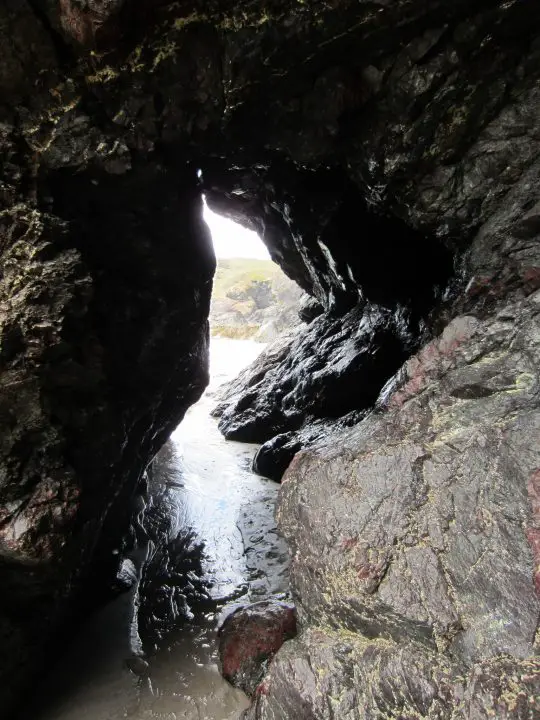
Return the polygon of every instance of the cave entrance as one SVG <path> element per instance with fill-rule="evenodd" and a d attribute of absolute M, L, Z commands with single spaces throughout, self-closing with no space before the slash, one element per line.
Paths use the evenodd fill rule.
<path fill-rule="evenodd" d="M 292 323 L 299 323 L 298 304 L 302 290 L 271 260 L 268 250 L 256 233 L 211 211 L 205 202 L 203 216 L 210 230 L 217 262 L 210 314 L 210 383 L 200 400 L 187 411 L 183 420 L 154 459 L 148 480 L 148 505 L 143 522 L 153 547 L 140 583 L 138 619 L 143 645 L 149 654 L 150 676 L 160 690 L 159 710 L 181 711 L 193 718 L 199 714 L 223 720 L 247 707 L 247 698 L 225 682 L 217 671 L 217 623 L 240 605 L 280 596 L 288 591 L 288 550 L 277 532 L 274 511 L 278 486 L 272 481 L 254 474 L 251 467 L 258 445 L 225 440 L 213 414 L 223 388 L 260 354 L 267 344 Z M 148 697 L 146 709 L 153 710 L 154 698 Z M 179 673 L 186 683 L 179 686 Z"/>
<path fill-rule="evenodd" d="M 251 340 L 260 344 L 270 342 L 283 332 L 299 323 L 298 310 L 302 291 L 295 282 L 289 279 L 272 259 L 266 246 L 256 232 L 212 211 L 204 201 L 203 217 L 210 230 L 217 262 L 210 313 L 210 326 L 212 339 Z M 217 347 L 214 342 L 214 352 L 211 356 L 211 372 L 214 364 Z"/>
<path fill-rule="evenodd" d="M 257 445 L 224 440 L 211 413 L 217 401 L 216 391 L 224 381 L 231 380 L 262 351 L 267 341 L 259 333 L 278 310 L 281 287 L 289 287 L 299 294 L 298 288 L 271 259 L 258 235 L 204 208 L 204 217 L 210 228 L 217 258 L 217 273 L 214 284 L 214 302 L 227 300 L 234 306 L 224 308 L 220 322 L 215 306 L 210 356 L 211 382 L 199 402 L 192 406 L 155 458 L 134 502 L 136 507 L 126 544 L 129 548 L 121 566 L 119 580 L 126 591 L 96 615 L 76 638 L 56 671 L 50 701 L 38 720 L 78 720 L 82 707 L 85 717 L 119 717 L 136 709 L 137 717 L 163 716 L 204 717 L 222 720 L 238 715 L 249 706 L 248 697 L 225 681 L 218 671 L 218 643 L 216 632 L 220 619 L 240 605 L 282 595 L 287 592 L 288 551 L 283 540 L 277 535 L 274 510 L 278 485 L 253 473 L 251 467 Z M 133 697 L 132 684 L 125 679 L 125 656 L 129 657 L 129 670 L 146 678 L 155 691 L 138 693 Z M 80 665 L 79 657 L 89 657 L 87 665 Z M 296 315 L 293 295 L 288 303 Z M 279 301 L 267 301 L 269 293 Z"/>
<path fill-rule="evenodd" d="M 246 258 L 264 260 L 271 260 L 270 255 L 267 248 L 257 233 L 244 227 L 238 223 L 216 213 L 209 208 L 204 197 L 203 217 L 210 230 L 217 259 L 234 258 Z"/>

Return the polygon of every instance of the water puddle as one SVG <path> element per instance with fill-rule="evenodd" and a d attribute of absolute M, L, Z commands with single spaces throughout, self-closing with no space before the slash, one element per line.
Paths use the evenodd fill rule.
<path fill-rule="evenodd" d="M 140 582 L 94 615 L 79 632 L 46 683 L 47 693 L 31 716 L 36 720 L 114 720 L 118 718 L 174 720 L 237 720 L 248 705 L 247 697 L 226 683 L 219 673 L 216 649 L 216 630 L 219 620 L 238 605 L 287 592 L 287 548 L 276 532 L 273 512 L 278 486 L 251 473 L 251 462 L 256 446 L 224 441 L 211 414 L 215 389 L 252 361 L 264 346 L 248 341 L 214 339 L 211 348 L 212 383 L 199 403 L 189 410 L 184 421 L 158 455 L 148 482 L 148 491 L 140 499 L 140 511 L 133 532 L 139 539 L 132 558 L 135 567 L 143 567 Z M 136 656 L 143 647 L 146 660 Z"/>

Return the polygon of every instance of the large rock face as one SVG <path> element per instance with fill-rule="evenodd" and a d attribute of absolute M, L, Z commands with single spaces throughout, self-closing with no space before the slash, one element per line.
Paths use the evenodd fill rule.
<path fill-rule="evenodd" d="M 291 577 L 303 633 L 277 654 L 249 716 L 257 720 L 284 720 L 289 717 L 332 719 L 393 717 L 466 718 L 534 718 L 540 711 L 540 667 L 537 642 L 540 607 L 539 556 L 540 380 L 540 292 L 535 268 L 539 267 L 538 204 L 522 216 L 515 207 L 514 219 L 500 216 L 493 222 L 490 248 L 482 232 L 468 262 L 472 265 L 480 256 L 484 265 L 502 241 L 514 260 L 500 257 L 500 268 L 490 267 L 501 283 L 490 282 L 490 300 L 482 311 L 455 317 L 443 332 L 407 362 L 381 399 L 381 408 L 353 427 L 297 455 L 285 475 L 278 508 L 279 525 L 292 549 Z"/>
<path fill-rule="evenodd" d="M 294 547 L 308 516 L 312 533 L 295 568 L 296 599 L 309 629 L 271 665 L 276 678 L 288 653 L 319 668 L 333 686 L 320 695 L 359 708 L 400 696 L 413 674 L 407 652 L 416 659 L 424 699 L 434 687 L 446 708 L 458 685 L 456 671 L 465 676 L 459 708 L 465 718 L 505 702 L 517 718 L 521 706 L 508 677 L 526 677 L 534 603 L 525 579 L 538 546 L 538 524 L 524 513 L 527 482 L 535 504 L 532 376 L 536 378 L 524 328 L 532 328 L 533 290 L 538 286 L 538 207 L 540 7 L 535 0 L 398 0 L 392 3 L 342 0 L 179 3 L 166 0 L 6 0 L 0 7 L 0 577 L 0 706 L 5 711 L 56 623 L 63 600 L 96 562 L 102 567 L 112 533 L 147 462 L 206 383 L 206 321 L 214 262 L 200 214 L 203 189 L 211 206 L 259 230 L 275 261 L 325 308 L 296 350 L 305 353 L 305 384 L 289 370 L 289 387 L 273 384 L 274 407 L 253 398 L 251 408 L 276 418 L 276 434 L 298 431 L 299 415 L 355 421 L 403 360 L 458 315 L 428 356 L 419 355 L 383 416 L 368 418 L 347 435 L 348 451 L 318 450 L 295 463 L 284 492 L 281 521 Z M 378 666 L 403 681 L 402 690 L 366 684 L 375 699 L 364 702 L 344 660 L 344 637 L 368 675 Z M 433 540 L 451 497 L 487 511 L 460 535 L 452 528 Z M 342 571 L 349 580 L 335 596 L 302 584 L 310 570 L 309 548 L 324 547 L 320 584 Z M 334 542 L 355 538 L 349 515 L 366 512 L 367 476 L 379 498 L 341 565 Z M 466 595 L 484 564 L 501 583 L 499 631 L 481 625 L 496 597 L 484 576 L 476 581 L 474 601 Z M 272 680 L 254 712 L 261 717 L 278 717 L 280 682 Z M 333 354 L 329 369 L 308 364 L 322 331 Z M 451 292 L 443 294 L 452 263 L 473 243 Z M 292 708 L 298 716 L 325 717 L 310 695 Z M 478 495 L 466 502 L 458 478 L 470 471 Z M 334 472 L 355 469 L 348 498 Z M 363 577 L 345 569 L 364 546 Z M 403 496 L 385 501 L 381 475 Z M 326 478 L 328 507 L 318 508 L 321 473 Z M 310 651 L 319 631 L 325 635 L 319 661 Z M 422 497 L 428 474 L 437 507 Z M 354 386 L 340 376 L 341 363 L 354 371 Z M 439 355 L 460 336 L 446 367 Z M 313 491 L 301 497 L 303 517 L 299 519 L 294 504 L 308 485 Z M 330 487 L 343 511 L 333 516 Z M 505 628 L 513 604 L 516 632 Z M 288 690 L 291 703 L 302 694 L 293 683 Z M 422 703 L 412 714 L 436 714 Z M 444 481 L 444 462 L 457 473 Z M 452 456 L 452 432 L 461 450 Z M 375 652 L 369 642 L 391 643 Z M 312 462 L 312 479 L 301 475 Z"/>
<path fill-rule="evenodd" d="M 346 423 L 359 419 L 361 411 L 373 405 L 380 389 L 411 353 L 419 332 L 418 327 L 402 309 L 393 312 L 381 306 L 358 304 L 341 317 L 320 315 L 305 330 L 299 329 L 287 344 L 287 338 L 280 339 L 277 346 L 257 360 L 242 378 L 233 382 L 215 411 L 220 416 L 219 427 L 227 439 L 263 443 L 255 459 L 255 470 L 278 481 L 295 452 L 335 424 L 334 420 L 340 418 Z"/>
<path fill-rule="evenodd" d="M 9 586 L 1 629 L 0 673 L 20 653 L 35 652 L 24 648 L 19 633 L 29 632 L 28 643 L 39 644 L 44 616 L 53 625 L 58 596 L 88 570 L 102 527 L 119 532 L 127 519 L 124 508 L 148 461 L 180 420 L 186 408 L 199 397 L 207 381 L 207 322 L 213 261 L 206 232 L 199 221 L 200 204 L 184 199 L 189 182 L 175 176 L 176 189 L 164 170 L 156 166 L 133 178 L 125 192 L 106 190 L 107 176 L 97 186 L 71 176 L 57 180 L 59 197 L 57 218 L 19 206 L 3 216 L 5 238 L 11 238 L 1 257 L 0 316 L 2 331 L 0 389 L 1 440 L 0 445 L 0 540 L 2 577 Z M 2 692 L 15 688 L 21 670 L 15 668 L 16 677 L 2 676 Z M 161 186 L 158 206 L 148 195 Z"/>
<path fill-rule="evenodd" d="M 287 603 L 276 600 L 268 600 L 239 608 L 225 620 L 219 631 L 219 649 L 222 675 L 232 684 L 251 696 L 255 693 L 272 658 L 286 640 L 293 638 L 296 634 L 296 619 L 294 607 Z"/>

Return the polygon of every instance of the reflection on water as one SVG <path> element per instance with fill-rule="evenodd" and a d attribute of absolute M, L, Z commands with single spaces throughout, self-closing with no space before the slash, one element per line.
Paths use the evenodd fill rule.
<path fill-rule="evenodd" d="M 175 720 L 236 720 L 248 704 L 245 696 L 222 680 L 217 665 L 215 634 L 218 619 L 239 604 L 287 590 L 287 550 L 275 530 L 273 514 L 277 485 L 250 473 L 251 462 L 256 446 L 224 441 L 209 413 L 213 405 L 212 395 L 218 385 L 232 377 L 253 360 L 263 347 L 250 341 L 214 339 L 211 348 L 212 383 L 199 403 L 189 410 L 184 421 L 158 455 L 149 475 L 148 492 L 139 498 L 140 512 L 132 532 L 139 538 L 132 559 L 142 569 L 140 582 L 89 620 L 48 681 L 50 691 L 40 704 L 45 712 L 32 715 L 38 720 L 115 720 L 119 718 Z M 147 661 L 136 655 L 143 647 Z"/>

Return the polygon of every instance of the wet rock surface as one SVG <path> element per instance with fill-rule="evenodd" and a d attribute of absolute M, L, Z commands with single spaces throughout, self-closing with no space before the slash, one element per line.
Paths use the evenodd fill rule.
<path fill-rule="evenodd" d="M 299 430 L 282 433 L 262 444 L 255 455 L 253 461 L 253 471 L 264 477 L 268 477 L 276 482 L 280 482 L 295 454 L 304 448 L 335 433 L 358 423 L 365 415 L 367 411 L 351 411 L 338 419 L 325 419 L 312 421 L 308 420 Z"/>
<path fill-rule="evenodd" d="M 306 294 L 304 294 L 300 301 L 299 316 L 302 321 L 308 324 L 324 312 L 324 309 L 316 299 Z"/>
<path fill-rule="evenodd" d="M 335 425 L 336 420 L 352 413 L 358 418 L 362 410 L 372 406 L 381 388 L 414 348 L 419 329 L 408 313 L 398 310 L 392 312 L 382 307 L 357 305 L 344 316 L 335 318 L 327 314 L 315 318 L 305 330 L 298 330 L 288 346 L 286 339 L 252 366 L 251 370 L 231 385 L 215 412 L 220 414 L 219 428 L 228 439 L 264 443 L 255 458 L 255 468 L 264 475 L 278 480 L 296 451 Z M 323 423 L 322 419 L 334 422 Z"/>
<path fill-rule="evenodd" d="M 188 189 L 195 179 L 175 177 L 179 184 L 158 207 L 147 197 L 145 203 L 131 204 L 152 186 L 169 184 L 166 170 L 155 165 L 131 177 L 129 190 L 112 194 L 105 204 L 97 186 L 84 177 L 56 179 L 62 200 L 56 205 L 62 220 L 19 206 L 2 214 L 4 238 L 1 259 L 0 310 L 3 338 L 0 353 L 1 474 L 0 479 L 0 554 L 11 557 L 13 583 L 19 565 L 22 592 L 37 612 L 35 620 L 38 627 L 46 616 L 44 635 L 54 630 L 59 612 L 66 613 L 63 599 L 88 580 L 101 600 L 101 587 L 113 581 L 116 571 L 109 552 L 129 524 L 129 501 L 148 461 L 178 422 L 189 405 L 201 395 L 207 380 L 208 327 L 207 319 L 214 263 L 207 229 L 200 220 L 201 200 Z M 37 632 L 30 612 L 21 615 L 7 607 L 2 627 L 0 668 L 9 667 L 20 652 L 22 664 L 36 657 Z M 190 280 L 179 286 L 177 271 L 170 270 L 191 246 Z M 8 694 L 25 675 L 18 665 L 0 684 Z M 27 568 L 37 577 L 38 596 L 24 590 Z M 36 636 L 25 649 L 19 625 L 32 627 Z M 84 604 L 91 598 L 83 592 Z"/>
<path fill-rule="evenodd" d="M 219 631 L 219 649 L 222 674 L 227 680 L 250 696 L 260 692 L 264 692 L 264 688 L 258 688 L 274 655 L 286 641 L 297 635 L 295 606 L 276 600 L 268 600 L 237 609 L 234 613 L 227 617 Z"/>
<path fill-rule="evenodd" d="M 380 539 L 366 530 L 370 551 L 362 586 L 383 597 L 371 616 L 363 599 L 354 632 L 378 632 L 393 612 L 391 641 L 417 633 L 425 647 L 478 670 L 475 682 L 482 700 L 462 701 L 463 713 L 500 712 L 518 717 L 522 702 L 510 703 L 504 664 L 487 655 L 505 651 L 516 668 L 529 660 L 532 604 L 525 588 L 519 600 L 508 588 L 521 585 L 538 547 L 538 523 L 525 514 L 525 488 L 538 495 L 530 457 L 536 443 L 533 399 L 527 400 L 533 339 L 524 332 L 538 280 L 538 203 L 540 7 L 535 0 L 399 0 L 393 3 L 264 0 L 242 4 L 67 0 L 45 2 L 8 0 L 0 7 L 0 423 L 0 581 L 4 588 L 0 617 L 0 707 L 7 708 L 65 609 L 78 578 L 96 568 L 92 588 L 111 578 L 118 568 L 108 566 L 110 545 L 130 520 L 124 514 L 146 464 L 206 384 L 206 324 L 213 267 L 208 237 L 200 222 L 200 193 L 204 190 L 211 206 L 259 231 L 274 258 L 328 313 L 315 319 L 295 347 L 305 378 L 282 355 L 283 383 L 276 367 L 268 371 L 268 403 L 262 385 L 224 420 L 238 436 L 270 440 L 276 446 L 275 477 L 317 422 L 368 409 L 385 382 L 426 339 L 471 333 L 458 345 L 475 349 L 486 331 L 488 379 L 461 356 L 448 368 L 448 348 L 435 342 L 403 371 L 384 417 L 362 420 L 352 454 L 361 465 L 364 445 L 388 467 L 387 476 L 410 478 L 399 491 L 419 529 L 429 520 L 418 471 L 407 473 L 407 461 L 419 468 L 432 436 L 446 441 L 463 431 L 475 441 L 487 413 L 486 448 L 475 461 L 464 451 L 458 474 L 494 477 L 465 508 L 477 507 L 482 517 L 461 530 L 470 548 L 453 559 L 458 601 L 448 600 L 435 558 L 421 545 L 390 563 L 388 536 L 405 542 L 403 510 L 381 520 Z M 510 605 L 522 624 L 515 630 L 481 629 L 473 607 L 493 609 L 492 586 L 472 570 L 481 542 L 488 542 L 485 559 L 501 586 L 501 623 L 510 622 Z M 316 614 L 315 606 L 329 601 L 297 581 L 298 606 Z M 325 474 L 329 500 L 339 462 L 326 456 L 311 475 Z M 504 499 L 483 517 L 478 502 L 495 487 Z M 283 525 L 295 536 L 294 507 L 283 502 Z M 426 567 L 420 590 L 407 585 L 407 572 Z M 342 526 L 357 497 L 349 499 L 327 534 Z M 497 479 L 505 466 L 514 495 L 508 500 Z M 387 580 L 392 577 L 410 600 L 403 608 Z M 272 467 L 272 447 L 259 456 L 260 467 Z M 261 713 L 277 712 L 270 690 Z M 454 261 L 458 280 L 443 294 Z M 479 653 L 471 650 L 475 631 L 481 640 Z M 403 444 L 406 461 L 389 450 Z M 389 448 L 371 448 L 369 434 Z M 443 513 L 450 493 L 436 497 Z M 333 513 L 331 506 L 317 509 L 323 519 Z M 436 607 L 422 605 L 427 589 Z M 503 569 L 496 558 L 513 557 Z M 531 544 L 522 543 L 524 522 Z M 472 576 L 478 583 L 467 600 Z"/>
<path fill-rule="evenodd" d="M 386 717 L 406 717 L 468 719 L 478 720 L 490 717 L 531 720 L 538 715 L 538 676 L 540 665 L 537 658 L 510 661 L 506 658 L 478 666 L 465 678 L 439 655 L 413 643 L 396 646 L 389 642 L 364 638 L 354 633 L 312 628 L 285 645 L 274 660 L 250 709 L 244 715 L 245 720 L 257 720 L 262 717 L 283 720 L 295 717 L 305 720 L 365 718 L 371 720 Z"/>
<path fill-rule="evenodd" d="M 427 385 L 404 402 L 402 390 L 395 391 L 383 416 L 373 415 L 335 440 L 335 447 L 306 451 L 295 458 L 281 493 L 279 519 L 295 555 L 293 582 L 302 584 L 300 609 L 323 618 L 325 605 L 334 606 L 328 593 L 333 586 L 344 622 L 366 622 L 366 629 L 397 639 L 419 632 L 427 644 L 444 646 L 469 662 L 483 655 L 507 652 L 522 656 L 531 651 L 539 609 L 533 585 L 534 563 L 522 522 L 532 514 L 526 487 L 535 481 L 538 447 L 522 452 L 524 440 L 537 432 L 537 347 L 530 345 L 530 338 L 538 333 L 538 295 L 524 303 L 506 307 L 503 314 L 483 323 L 469 316 L 456 318 L 440 337 L 408 362 L 416 369 L 408 383 L 421 382 L 428 373 Z M 322 530 L 315 541 L 311 528 L 315 517 L 320 524 L 334 527 L 334 541 Z M 479 584 L 483 587 L 482 604 L 478 604 Z M 353 505 L 356 510 L 348 518 L 345 509 Z M 364 591 L 360 593 L 347 586 L 352 582 Z M 429 422 L 430 436 L 420 435 Z M 329 491 L 333 499 L 330 509 L 326 504 Z M 314 470 L 323 460 L 322 475 Z"/>
<path fill-rule="evenodd" d="M 307 718 L 373 718 L 400 715 L 440 718 L 534 718 L 538 713 L 539 669 L 536 642 L 540 605 L 537 574 L 537 479 L 540 462 L 538 389 L 540 290 L 531 293 L 526 285 L 482 314 L 456 316 L 441 334 L 410 359 L 381 400 L 381 408 L 350 429 L 336 434 L 295 456 L 285 476 L 280 495 L 277 521 L 292 549 L 291 579 L 302 629 L 300 637 L 278 653 L 264 681 L 266 693 L 259 695 L 248 717 L 260 719 L 299 716 Z M 533 258 L 538 252 L 525 242 L 522 257 Z"/>

